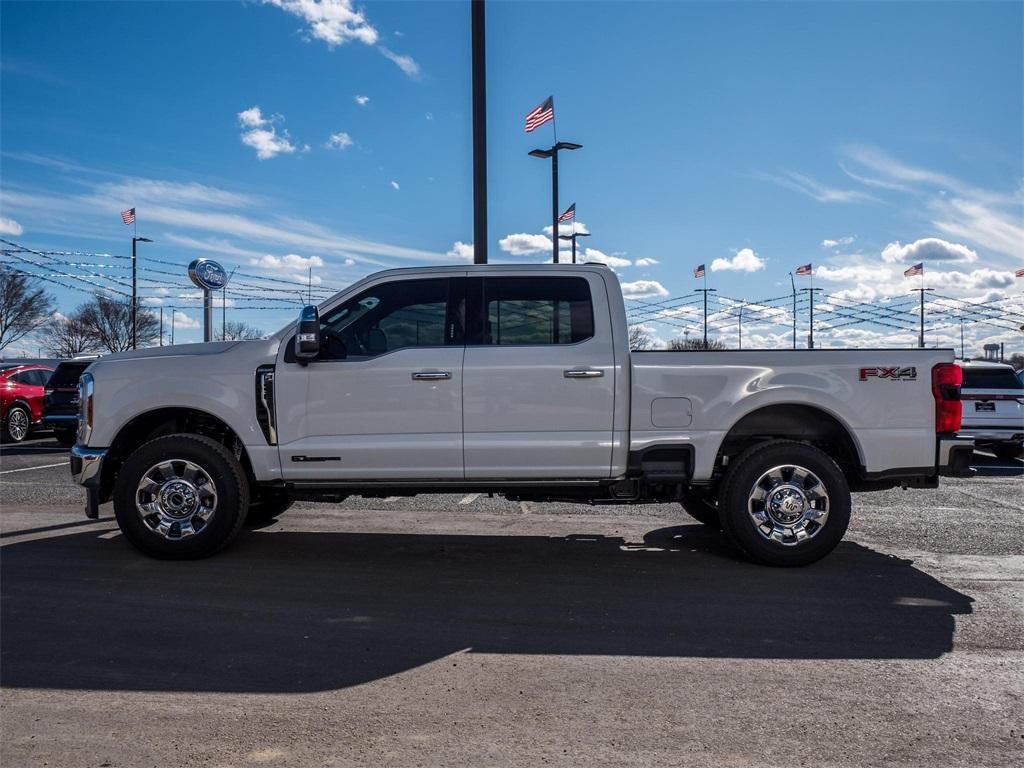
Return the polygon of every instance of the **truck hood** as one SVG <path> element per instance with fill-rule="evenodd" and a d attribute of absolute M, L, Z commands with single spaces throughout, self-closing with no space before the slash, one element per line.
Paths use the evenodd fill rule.
<path fill-rule="evenodd" d="M 198 343 L 151 347 L 126 351 L 104 356 L 101 360 L 105 362 L 110 361 L 122 361 L 148 358 L 205 355 L 210 355 L 222 353 L 242 343 L 241 341 L 224 341 L 219 342 Z"/>

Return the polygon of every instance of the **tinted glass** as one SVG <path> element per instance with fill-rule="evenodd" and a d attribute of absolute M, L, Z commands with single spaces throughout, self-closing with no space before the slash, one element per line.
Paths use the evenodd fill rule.
<path fill-rule="evenodd" d="M 32 377 L 32 371 L 22 371 L 8 376 L 9 380 L 18 384 L 29 385 L 34 384 Z"/>
<path fill-rule="evenodd" d="M 1011 369 L 974 369 L 964 367 L 963 372 L 963 383 L 962 388 L 967 389 L 1024 389 L 1024 385 Z"/>
<path fill-rule="evenodd" d="M 592 337 L 594 333 L 593 314 L 589 286 L 584 278 L 487 278 L 483 281 L 485 322 L 483 332 L 483 343 L 490 345 L 545 345 L 577 343 Z"/>
<path fill-rule="evenodd" d="M 81 373 L 88 367 L 88 363 L 61 363 L 49 378 L 46 386 L 53 388 L 77 387 Z"/>
<path fill-rule="evenodd" d="M 33 377 L 32 383 L 38 386 L 45 387 L 50 375 L 51 371 L 43 369 L 37 369 L 32 371 Z"/>
<path fill-rule="evenodd" d="M 446 324 L 449 280 L 438 279 L 399 281 L 381 284 L 365 291 L 326 313 L 321 319 L 322 352 L 319 359 L 337 359 L 341 357 L 342 346 L 347 357 L 372 357 L 404 348 L 428 346 L 441 346 L 451 343 L 461 343 L 461 339 L 457 339 L 455 326 Z"/>

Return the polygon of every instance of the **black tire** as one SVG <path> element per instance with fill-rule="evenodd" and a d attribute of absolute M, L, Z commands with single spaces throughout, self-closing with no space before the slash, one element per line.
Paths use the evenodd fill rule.
<path fill-rule="evenodd" d="M 9 408 L 3 427 L 2 437 L 4 442 L 18 443 L 26 440 L 31 432 L 32 422 L 31 411 L 22 403 L 15 403 Z"/>
<path fill-rule="evenodd" d="M 1017 458 L 1024 454 L 1024 444 L 1020 443 L 1003 443 L 992 446 L 992 450 L 997 457 L 1008 460 Z"/>
<path fill-rule="evenodd" d="M 154 558 L 183 560 L 207 557 L 219 551 L 232 541 L 244 524 L 249 504 L 249 486 L 245 472 L 234 454 L 218 442 L 207 437 L 193 434 L 174 434 L 156 438 L 144 444 L 129 457 L 119 471 L 113 493 L 114 510 L 119 527 L 129 541 L 142 552 Z M 203 470 L 211 481 L 216 495 L 216 503 L 207 523 L 194 534 L 174 539 L 168 538 L 154 531 L 145 523 L 136 505 L 136 494 L 143 477 L 158 464 L 167 461 L 191 462 Z"/>
<path fill-rule="evenodd" d="M 246 522 L 252 524 L 261 524 L 278 517 L 290 508 L 294 502 L 284 494 L 264 491 L 258 491 L 254 493 L 247 512 Z"/>
<path fill-rule="evenodd" d="M 684 491 L 680 503 L 684 510 L 693 518 L 707 526 L 718 530 L 721 525 L 717 502 L 717 498 L 705 496 L 691 491 Z"/>
<path fill-rule="evenodd" d="M 731 462 L 719 492 L 719 512 L 722 528 L 733 543 L 753 561 L 771 566 L 801 566 L 815 562 L 830 553 L 841 541 L 849 524 L 851 505 L 849 486 L 841 470 L 829 456 L 813 446 L 793 441 L 777 440 L 761 443 L 749 449 Z M 818 477 L 828 496 L 828 512 L 824 524 L 814 528 L 805 540 L 789 539 L 784 543 L 768 538 L 757 525 L 748 510 L 748 504 L 754 495 L 755 485 L 764 474 L 777 467 L 796 464 Z M 799 484 L 789 479 L 786 485 Z M 808 529 L 818 524 L 807 522 Z"/>
<path fill-rule="evenodd" d="M 56 439 L 60 446 L 67 448 L 72 447 L 76 442 L 77 436 L 75 432 L 66 430 L 55 430 L 54 434 Z"/>

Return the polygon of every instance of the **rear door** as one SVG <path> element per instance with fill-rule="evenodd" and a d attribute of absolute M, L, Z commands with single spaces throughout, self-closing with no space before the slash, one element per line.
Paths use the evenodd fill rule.
<path fill-rule="evenodd" d="M 594 274 L 524 277 L 511 270 L 507 275 L 496 271 L 483 278 L 467 278 L 467 345 L 463 370 L 465 467 L 467 479 L 607 478 L 610 474 L 615 388 L 614 355 L 604 283 Z"/>

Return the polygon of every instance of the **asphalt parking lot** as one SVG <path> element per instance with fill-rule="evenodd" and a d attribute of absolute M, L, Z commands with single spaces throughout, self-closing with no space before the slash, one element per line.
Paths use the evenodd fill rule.
<path fill-rule="evenodd" d="M 947 481 L 934 491 L 892 491 L 856 496 L 852 527 L 834 555 L 806 569 L 782 570 L 754 566 L 737 559 L 718 537 L 671 505 L 613 508 L 515 503 L 479 495 L 380 499 L 295 507 L 269 526 L 248 530 L 224 554 L 198 563 L 159 562 L 137 555 L 118 532 L 108 504 L 95 522 L 81 516 L 81 494 L 69 481 L 65 451 L 44 439 L 0 449 L 1 765 L 8 766 L 492 765 L 987 766 L 1020 764 L 1024 749 L 1024 465 L 978 454 L 979 478 Z"/>

